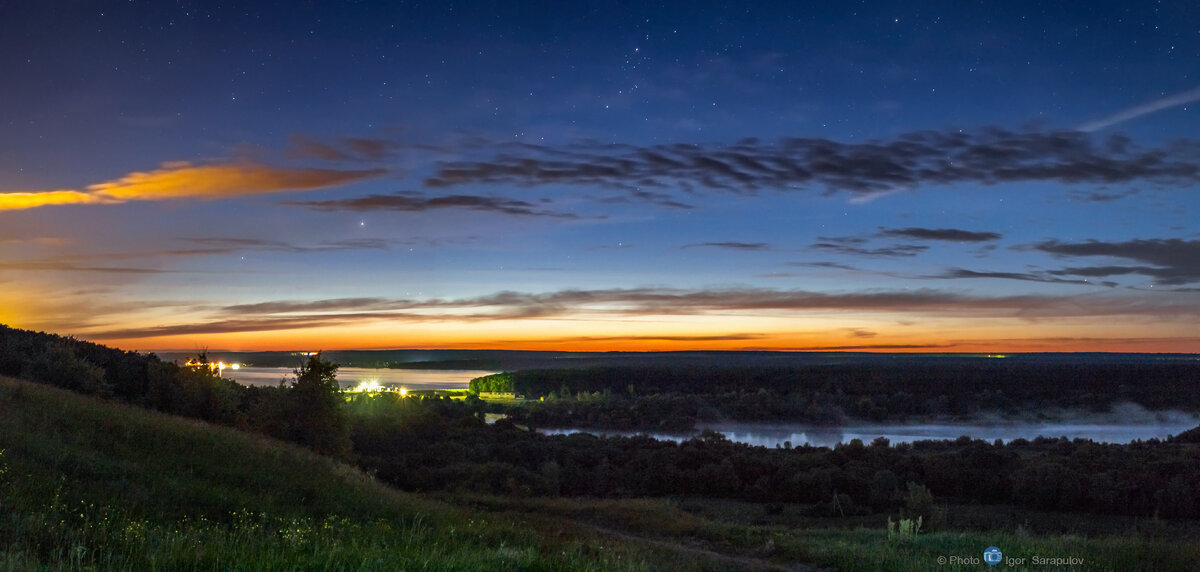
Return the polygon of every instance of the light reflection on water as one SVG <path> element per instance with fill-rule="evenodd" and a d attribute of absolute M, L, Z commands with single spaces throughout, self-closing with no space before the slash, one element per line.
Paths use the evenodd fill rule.
<path fill-rule="evenodd" d="M 721 434 L 732 441 L 773 448 L 789 442 L 792 446 L 811 445 L 829 447 L 859 438 L 865 445 L 880 437 L 888 439 L 891 444 L 908 443 L 924 440 L 953 440 L 963 436 L 992 442 L 998 439 L 1005 442 L 1020 438 L 1031 440 L 1038 437 L 1060 437 L 1089 439 L 1097 442 L 1116 443 L 1128 443 L 1135 440 L 1164 439 L 1200 425 L 1200 419 L 1173 419 L 1159 423 L 1135 424 L 1085 423 L 1021 423 L 986 425 L 940 424 L 884 425 L 861 425 L 839 427 L 738 423 L 700 425 L 695 433 L 619 431 L 562 428 L 538 430 L 544 434 L 559 435 L 582 433 L 617 436 L 645 435 L 661 440 L 684 441 L 707 429 Z"/>
<path fill-rule="evenodd" d="M 465 389 L 471 379 L 496 373 L 491 371 L 469 370 L 437 370 L 340 367 L 337 371 L 337 378 L 342 387 L 352 387 L 364 382 L 374 381 L 382 385 L 396 385 L 414 389 Z M 281 380 L 292 381 L 294 376 L 292 368 L 270 368 L 244 367 L 236 371 L 225 370 L 224 377 L 232 379 L 243 385 L 254 386 L 277 386 Z"/>

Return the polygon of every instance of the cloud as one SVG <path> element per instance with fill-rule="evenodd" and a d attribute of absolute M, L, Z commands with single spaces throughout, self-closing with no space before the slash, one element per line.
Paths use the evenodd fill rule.
<path fill-rule="evenodd" d="M 1130 189 L 1122 191 L 1108 191 L 1090 190 L 1092 191 L 1077 190 L 1070 193 L 1071 198 L 1078 201 L 1085 202 L 1105 203 L 1114 201 L 1139 194 L 1139 189 Z"/>
<path fill-rule="evenodd" d="M 339 170 L 304 168 L 281 168 L 249 162 L 197 166 L 185 162 L 167 163 L 154 171 L 130 173 L 116 180 L 98 183 L 88 186 L 87 191 L 67 190 L 28 192 L 0 193 L 0 210 L 24 209 L 40 206 L 68 204 L 117 203 L 138 200 L 157 200 L 191 198 L 211 199 L 286 191 L 309 190 L 339 186 L 382 175 L 386 169 L 352 170 Z"/>
<path fill-rule="evenodd" d="M 967 279 L 978 278 L 1005 279 L 1047 283 L 1084 284 L 1084 281 L 1076 279 L 1072 280 L 1053 277 L 1054 272 L 1040 273 L 994 272 L 982 272 L 959 268 L 951 268 L 942 274 L 933 276 L 925 276 L 921 278 L 952 279 L 963 278 Z"/>
<path fill-rule="evenodd" d="M 538 209 L 534 204 L 520 200 L 471 195 L 453 195 L 429 198 L 415 192 L 398 192 L 389 194 L 374 194 L 355 198 L 318 201 L 287 201 L 282 204 L 307 207 L 316 210 L 329 211 L 340 210 L 363 211 L 386 210 L 420 212 L 438 209 L 458 208 L 522 216 L 542 216 L 575 219 L 579 218 L 576 214 L 555 212 Z"/>
<path fill-rule="evenodd" d="M 313 246 L 294 245 L 278 241 L 243 238 L 183 238 L 182 241 L 198 244 L 203 248 L 181 248 L 126 252 L 107 252 L 84 255 L 75 255 L 13 261 L 0 261 L 0 269 L 18 271 L 43 271 L 88 272 L 122 274 L 154 274 L 178 272 L 174 270 L 154 268 L 102 265 L 98 263 L 128 260 L 142 260 L 161 257 L 184 257 L 217 255 L 249 250 L 261 250 L 300 253 L 371 249 L 385 249 L 390 246 L 387 240 L 366 238 L 324 242 Z"/>
<path fill-rule="evenodd" d="M 309 190 L 332 187 L 379 176 L 387 172 L 383 169 L 355 170 L 340 170 L 305 168 L 279 168 L 248 162 L 229 164 L 197 166 L 183 162 L 165 164 L 155 171 L 131 173 L 117 180 L 92 185 L 87 188 L 94 194 L 119 200 L 155 200 L 190 197 L 217 198 L 295 190 Z"/>
<path fill-rule="evenodd" d="M 877 350 L 896 350 L 919 349 L 928 349 L 947 348 L 954 347 L 954 344 L 877 344 L 875 345 L 853 345 L 831 346 L 816 346 L 797 348 L 797 350 L 820 351 L 854 351 Z"/>
<path fill-rule="evenodd" d="M 6 261 L 0 262 L 0 269 L 15 271 L 40 271 L 73 272 L 105 273 L 116 274 L 155 274 L 173 272 L 169 270 L 135 267 L 125 267 L 103 266 L 82 263 L 78 261 L 64 260 L 26 260 L 22 261 Z"/>
<path fill-rule="evenodd" d="M 277 301 L 227 306 L 224 311 L 236 314 L 283 314 L 354 310 L 359 311 L 391 310 L 402 308 L 412 307 L 412 303 L 406 304 L 386 298 L 368 297 L 318 300 L 314 301 Z"/>
<path fill-rule="evenodd" d="M 1059 256 L 1078 257 L 1106 257 L 1136 261 L 1143 264 L 1138 266 L 1104 265 L 1084 267 L 1071 267 L 1051 272 L 1051 274 L 1097 277 L 1138 274 L 1150 277 L 1165 285 L 1181 285 L 1200 281 L 1200 241 L 1175 239 L 1136 239 L 1122 242 L 1107 242 L 1092 240 L 1082 242 L 1068 243 L 1052 240 L 1032 245 L 1033 249 Z"/>
<path fill-rule="evenodd" d="M 129 338 L 189 334 L 244 332 L 331 326 L 357 322 L 387 322 L 404 323 L 438 321 L 470 322 L 524 319 L 576 319 L 589 316 L 725 315 L 794 312 L 845 312 L 918 313 L 924 316 L 950 316 L 1031 319 L 1052 317 L 1155 316 L 1175 319 L 1200 316 L 1200 305 L 1195 297 L 1185 294 L 1163 297 L 1095 295 L 1079 296 L 1024 295 L 989 297 L 935 289 L 834 293 L 753 288 L 707 289 L 634 288 L 587 290 L 573 289 L 542 293 L 503 291 L 483 296 L 457 299 L 347 298 L 320 300 L 285 300 L 227 306 L 216 310 L 205 322 L 131 329 L 88 334 L 97 339 Z"/>
<path fill-rule="evenodd" d="M 195 238 L 182 238 L 183 241 L 210 246 L 213 253 L 225 253 L 246 250 L 260 250 L 301 253 L 338 251 L 345 250 L 378 250 L 387 249 L 390 245 L 389 241 L 382 239 L 371 238 L 349 239 L 323 242 L 313 246 L 307 246 L 297 245 L 280 241 L 252 238 L 220 237 L 197 237 Z"/>
<path fill-rule="evenodd" d="M 1154 100 L 1128 108 L 1112 115 L 1099 119 L 1090 121 L 1079 126 L 1078 130 L 1084 132 L 1090 132 L 1099 130 L 1152 113 L 1169 108 L 1183 105 L 1200 100 L 1200 86 L 1190 90 Z"/>
<path fill-rule="evenodd" d="M 840 263 L 825 261 L 818 262 L 791 262 L 785 263 L 789 266 L 798 267 L 805 267 L 853 271 L 858 272 L 863 270 L 858 268 Z"/>
<path fill-rule="evenodd" d="M 881 257 L 910 257 L 915 256 L 929 249 L 926 245 L 901 243 L 878 247 L 868 246 L 872 239 L 881 238 L 900 238 L 930 241 L 965 242 L 985 242 L 1001 239 L 1002 235 L 991 232 L 979 232 L 956 229 L 933 229 L 910 227 L 899 229 L 881 229 L 877 233 L 865 235 L 840 237 L 819 237 L 820 242 L 812 244 L 809 248 L 823 250 L 847 255 Z"/>
<path fill-rule="evenodd" d="M 755 333 L 734 333 L 732 334 L 708 335 L 639 335 L 617 336 L 586 336 L 553 338 L 545 341 L 558 342 L 614 342 L 619 341 L 623 342 L 630 341 L 681 341 L 686 342 L 709 341 L 737 341 L 763 339 L 766 335 Z"/>
<path fill-rule="evenodd" d="M 769 142 L 751 138 L 727 145 L 682 143 L 642 146 L 582 143 L 560 148 L 530 145 L 504 148 L 482 158 L 439 162 L 435 174 L 424 181 L 432 188 L 469 184 L 563 185 L 596 185 L 622 189 L 652 187 L 688 190 L 707 189 L 746 194 L 767 190 L 821 189 L 866 198 L 923 185 L 986 184 L 1045 181 L 1062 183 L 1117 184 L 1137 181 L 1180 186 L 1200 182 L 1200 144 L 1187 140 L 1156 148 L 1140 148 L 1121 134 L 1102 139 L 1077 131 L 1014 131 L 993 127 L 967 132 L 955 130 L 910 132 L 891 139 L 848 144 L 821 138 L 789 138 Z"/>
<path fill-rule="evenodd" d="M 867 239 L 860 237 L 819 237 L 820 242 L 812 244 L 810 248 L 834 252 L 840 254 L 877 257 L 913 257 L 929 248 L 923 245 L 902 244 L 876 248 L 866 248 Z"/>
<path fill-rule="evenodd" d="M 688 244 L 681 247 L 685 249 L 690 248 L 708 247 L 748 251 L 757 250 L 766 250 L 770 248 L 767 243 L 757 242 L 752 243 L 744 242 L 707 242 L 703 243 Z"/>
<path fill-rule="evenodd" d="M 85 204 L 113 202 L 102 197 L 74 190 L 59 190 L 55 191 L 10 192 L 0 193 L 0 211 L 9 210 L 20 210 L 52 205 L 75 204 Z"/>
<path fill-rule="evenodd" d="M 1002 235 L 992 232 L 978 232 L 956 229 L 938 229 L 910 228 L 900 229 L 885 229 L 880 232 L 879 236 L 911 238 L 915 239 L 960 242 L 984 242 L 1001 239 Z"/>
<path fill-rule="evenodd" d="M 291 135 L 289 148 L 284 154 L 290 158 L 305 159 L 312 158 L 330 161 L 381 161 L 388 158 L 400 145 L 395 141 L 386 139 L 347 137 L 341 138 L 332 143 L 325 143 L 306 135 L 300 134 Z"/>

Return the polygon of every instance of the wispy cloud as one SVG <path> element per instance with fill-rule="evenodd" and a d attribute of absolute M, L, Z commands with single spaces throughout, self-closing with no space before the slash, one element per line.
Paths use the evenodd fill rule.
<path fill-rule="evenodd" d="M 1032 245 L 1032 249 L 1063 257 L 1105 257 L 1135 261 L 1142 264 L 1136 266 L 1104 265 L 1081 267 L 1071 267 L 1051 272 L 1056 275 L 1067 275 L 1097 277 L 1138 274 L 1150 277 L 1165 285 L 1178 285 L 1200 282 L 1200 241 L 1175 239 L 1138 239 L 1129 241 L 1111 242 L 1093 240 L 1071 243 L 1052 240 Z"/>
<path fill-rule="evenodd" d="M 893 229 L 882 228 L 876 233 L 853 236 L 833 237 L 818 237 L 819 242 L 812 244 L 808 248 L 846 255 L 876 257 L 910 257 L 915 256 L 929 249 L 928 245 L 905 243 L 893 243 L 880 246 L 871 243 L 878 239 L 905 239 L 909 241 L 933 241 L 967 243 L 989 242 L 1001 239 L 1002 235 L 992 232 L 980 232 L 949 228 L 936 229 L 913 227 Z"/>
<path fill-rule="evenodd" d="M 307 135 L 295 134 L 290 139 L 290 145 L 284 155 L 297 159 L 320 159 L 330 161 L 381 161 L 387 159 L 400 145 L 394 140 L 377 138 L 345 137 L 337 139 L 332 142 L 324 142 Z"/>
<path fill-rule="evenodd" d="M 827 261 L 819 261 L 817 262 L 789 262 L 785 264 L 794 267 L 799 267 L 816 268 L 836 270 L 852 271 L 856 272 L 863 271 L 860 269 L 849 265 Z"/>
<path fill-rule="evenodd" d="M 914 257 L 929 248 L 923 245 L 905 244 L 892 245 L 881 247 L 867 247 L 867 238 L 859 237 L 819 237 L 820 242 L 812 244 L 809 248 L 847 255 L 878 257 Z"/>
<path fill-rule="evenodd" d="M 791 138 L 768 142 L 753 138 L 726 145 L 680 143 L 646 146 L 583 143 L 560 148 L 530 145 L 502 150 L 482 159 L 441 162 L 426 184 L 434 188 L 466 184 L 567 185 L 597 185 L 622 189 L 651 188 L 708 189 L 740 193 L 818 188 L 831 192 L 846 192 L 862 199 L 922 185 L 983 184 L 1038 181 L 1069 183 L 1117 184 L 1139 181 L 1170 186 L 1200 183 L 1200 143 L 1182 140 L 1160 148 L 1140 148 L 1121 135 L 1098 139 L 1079 131 L 1015 131 L 992 127 L 969 131 L 918 131 L 888 139 L 849 144 L 821 138 Z"/>
<path fill-rule="evenodd" d="M 176 272 L 170 269 L 141 266 L 118 266 L 112 264 L 122 261 L 148 261 L 153 259 L 212 256 L 252 250 L 298 253 L 325 252 L 351 250 L 379 250 L 389 248 L 390 243 L 382 239 L 364 238 L 322 242 L 310 246 L 291 244 L 280 241 L 246 238 L 201 237 L 178 239 L 184 242 L 201 245 L 197 248 L 169 248 L 152 250 L 119 252 L 100 252 L 83 255 L 70 255 L 33 259 L 0 261 L 0 269 L 15 271 L 85 272 L 123 274 L 152 274 Z"/>
<path fill-rule="evenodd" d="M 1185 105 L 1200 100 L 1200 86 L 1190 90 L 1147 102 L 1131 107 L 1109 116 L 1099 119 L 1090 121 L 1079 126 L 1079 131 L 1090 132 L 1099 130 L 1152 113 L 1173 107 Z"/>
<path fill-rule="evenodd" d="M 314 245 L 301 245 L 280 241 L 252 238 L 224 237 L 192 237 L 179 239 L 184 241 L 209 246 L 214 253 L 223 253 L 247 250 L 259 250 L 302 253 L 315 252 L 323 252 L 347 250 L 378 250 L 387 249 L 390 245 L 389 241 L 376 238 L 364 238 L 322 242 Z"/>
<path fill-rule="evenodd" d="M 1038 273 L 991 271 L 977 271 L 961 268 L 952 268 L 939 275 L 920 277 L 924 278 L 951 279 L 1002 279 L 1046 283 L 1056 283 L 1080 285 L 1085 284 L 1094 284 L 1078 279 L 1067 279 L 1055 277 L 1052 271 Z M 1096 285 L 1115 286 L 1115 283 L 1095 283 Z"/>
<path fill-rule="evenodd" d="M 281 168 L 245 161 L 212 165 L 194 165 L 184 162 L 168 163 L 153 171 L 130 173 L 118 179 L 89 185 L 86 191 L 62 190 L 39 192 L 16 192 L 0 193 L 0 210 L 22 209 L 42 206 L 70 204 L 115 203 L 137 201 L 191 198 L 212 199 L 287 191 L 310 190 L 339 186 L 379 176 L 388 172 L 384 169 L 352 170 L 340 170 L 305 168 Z"/>
<path fill-rule="evenodd" d="M 851 345 L 829 346 L 810 346 L 795 348 L 799 350 L 818 351 L 864 351 L 887 350 L 937 349 L 953 348 L 955 344 L 874 344 L 872 345 Z"/>
<path fill-rule="evenodd" d="M 689 244 L 680 247 L 685 249 L 690 248 L 715 248 L 748 251 L 767 250 L 771 247 L 767 243 L 759 242 L 706 242 Z"/>
<path fill-rule="evenodd" d="M 6 192 L 0 193 L 0 211 L 9 210 L 20 210 L 45 206 L 71 204 L 87 204 L 109 202 L 115 202 L 100 196 L 73 190 L 58 190 L 54 191 L 28 191 Z"/>
<path fill-rule="evenodd" d="M 91 193 L 118 200 L 156 200 L 187 197 L 216 198 L 297 190 L 309 190 L 332 187 L 379 176 L 387 172 L 383 169 L 355 170 L 340 170 L 305 168 L 280 168 L 248 162 L 229 164 L 196 166 L 188 163 L 169 163 L 153 171 L 131 173 L 119 179 L 88 186 Z"/>
<path fill-rule="evenodd" d="M 958 229 L 939 229 L 917 228 L 910 227 L 901 229 L 883 229 L 878 235 L 888 237 L 899 237 L 913 239 L 959 242 L 984 242 L 1001 239 L 1002 235 L 992 232 L 977 232 Z"/>
<path fill-rule="evenodd" d="M 617 336 L 586 336 L 553 338 L 545 341 L 556 342 L 617 342 L 640 341 L 668 341 L 691 342 L 732 341 L 756 340 L 765 338 L 765 334 L 751 333 L 733 333 L 731 334 L 709 335 L 639 335 Z"/>
<path fill-rule="evenodd" d="M 329 211 L 339 210 L 364 211 L 390 210 L 395 211 L 421 212 L 439 209 L 466 209 L 522 216 L 541 216 L 576 219 L 579 215 L 544 210 L 532 203 L 520 200 L 472 195 L 456 195 L 429 197 L 413 192 L 397 192 L 389 194 L 375 194 L 354 198 L 317 201 L 287 201 L 282 204 L 306 207 L 316 210 Z"/>
<path fill-rule="evenodd" d="M 23 261 L 6 261 L 0 262 L 0 269 L 15 271 L 37 271 L 70 272 L 104 273 L 115 274 L 155 274 L 171 272 L 173 271 L 153 268 L 138 267 L 97 265 L 93 263 L 87 263 L 76 260 L 25 260 Z"/>
<path fill-rule="evenodd" d="M 676 315 L 716 315 L 827 311 L 948 316 L 1028 319 L 1135 315 L 1176 318 L 1200 316 L 1200 305 L 1195 297 L 1186 294 L 1169 297 L 1024 295 L 991 297 L 934 289 L 837 293 L 749 288 L 705 289 L 634 288 L 630 289 L 569 290 L 541 293 L 503 291 L 479 297 L 448 299 L 345 298 L 321 300 L 286 300 L 227 306 L 217 310 L 207 320 L 185 324 L 137 328 L 89 334 L 100 339 L 304 328 L 367 322 L 413 322 L 446 321 L 468 322 L 529 319 L 578 319 L 582 317 L 620 317 Z"/>

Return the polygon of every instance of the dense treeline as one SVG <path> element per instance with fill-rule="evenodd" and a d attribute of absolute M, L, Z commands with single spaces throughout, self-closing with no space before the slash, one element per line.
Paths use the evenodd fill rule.
<path fill-rule="evenodd" d="M 290 386 L 270 387 L 247 387 L 221 377 L 208 367 L 187 367 L 161 360 L 155 355 L 124 351 L 67 337 L 0 326 L 0 375 L 13 376 L 174 414 L 258 432 L 305 445 L 325 454 L 344 455 L 349 449 L 344 412 L 336 379 L 336 366 L 314 355 L 296 371 L 296 379 Z"/>
<path fill-rule="evenodd" d="M 771 449 L 732 442 L 711 431 L 681 443 L 638 437 L 601 438 L 585 434 L 549 436 L 520 429 L 506 420 L 488 426 L 478 419 L 479 406 L 445 399 L 405 399 L 385 394 L 356 397 L 351 406 L 351 434 L 358 463 L 381 479 L 407 490 L 458 490 L 502 494 L 618 497 L 641 496 L 693 496 L 810 504 L 812 514 L 858 514 L 914 506 L 913 496 L 928 490 L 938 502 L 1017 505 L 1036 509 L 1134 515 L 1200 517 L 1200 447 L 1189 433 L 1166 442 L 1155 440 L 1122 445 L 1050 437 L 994 444 L 972 439 L 892 445 L 882 438 L 866 446 L 858 440 L 832 448 L 806 446 Z M 926 523 L 939 517 L 931 503 L 925 503 Z"/>
<path fill-rule="evenodd" d="M 514 393 L 514 377 L 512 373 L 506 372 L 475 378 L 469 381 L 469 391 L 474 394 L 485 393 Z"/>
<path fill-rule="evenodd" d="M 394 393 L 358 394 L 347 401 L 336 381 L 337 366 L 315 355 L 301 365 L 291 386 L 244 387 L 214 375 L 207 367 L 192 368 L 69 338 L 0 327 L 0 374 L 19 376 L 87 393 L 272 435 L 352 460 L 390 484 L 409 490 L 453 490 L 501 494 L 618 497 L 641 496 L 694 496 L 771 503 L 806 503 L 813 515 L 855 514 L 902 509 L 936 527 L 939 503 L 1011 504 L 1035 509 L 1200 518 L 1200 427 L 1170 440 L 1117 445 L 1059 439 L 1018 440 L 1005 444 L 967 439 L 891 446 L 882 439 L 867 445 L 857 441 L 831 448 L 804 446 L 769 449 L 730 442 L 719 434 L 709 432 L 680 443 L 641 437 L 548 436 L 520 428 L 510 419 L 488 425 L 482 420 L 489 405 L 473 394 L 464 400 L 404 397 Z M 884 418 L 902 411 L 928 411 L 928 397 L 942 391 L 947 404 L 963 403 L 980 392 L 1005 392 L 1017 404 L 1043 394 L 1048 404 L 1102 407 L 1116 398 L 1155 407 L 1194 408 L 1195 396 L 1183 397 L 1181 387 L 1196 388 L 1194 367 L 1115 368 L 1106 378 L 1087 368 L 1073 374 L 1060 368 L 939 372 L 922 368 L 904 368 L 892 375 L 874 368 L 825 371 L 826 376 L 798 377 L 795 368 L 734 370 L 713 368 L 685 371 L 610 369 L 561 373 L 523 372 L 492 380 L 535 395 L 531 379 L 554 392 L 545 409 L 526 408 L 527 418 L 565 406 L 569 417 L 601 412 L 610 421 L 621 411 L 632 425 L 651 418 L 685 421 L 756 406 L 764 415 L 785 415 L 802 404 L 815 408 L 813 416 L 835 415 L 854 400 L 866 397 L 885 409 Z M 1171 402 L 1149 399 L 1153 391 L 1166 392 Z M 1085 397 L 1114 388 L 1115 398 Z M 961 388 L 953 388 L 952 373 L 962 374 Z M 1050 385 L 1051 375 L 1062 375 L 1061 386 Z M 792 401 L 778 399 L 782 395 L 802 396 Z M 732 405 L 713 400 L 728 397 Z"/>
<path fill-rule="evenodd" d="M 519 420 L 539 426 L 587 426 L 613 428 L 662 428 L 665 418 L 677 427 L 687 420 L 788 421 L 835 425 L 849 418 L 880 422 L 930 416 L 969 417 L 983 412 L 1011 416 L 1031 415 L 1055 407 L 1103 412 L 1118 403 L 1134 403 L 1152 410 L 1178 409 L 1190 412 L 1200 411 L 1200 361 L 1168 360 L 1131 363 L 1062 363 L 978 358 L 882 362 L 755 367 L 688 366 L 671 367 L 620 367 L 526 370 L 513 373 L 514 392 L 545 400 L 511 412 Z"/>

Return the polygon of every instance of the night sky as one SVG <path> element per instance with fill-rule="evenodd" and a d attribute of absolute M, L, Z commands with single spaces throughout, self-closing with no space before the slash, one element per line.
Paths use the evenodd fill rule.
<path fill-rule="evenodd" d="M 778 349 L 952 352 L 1073 351 L 1200 352 L 1200 12 L 1194 2 L 514 2 L 20 2 L 0 3 L 0 322 L 139 350 L 214 349 L 483 348 L 605 350 Z"/>

